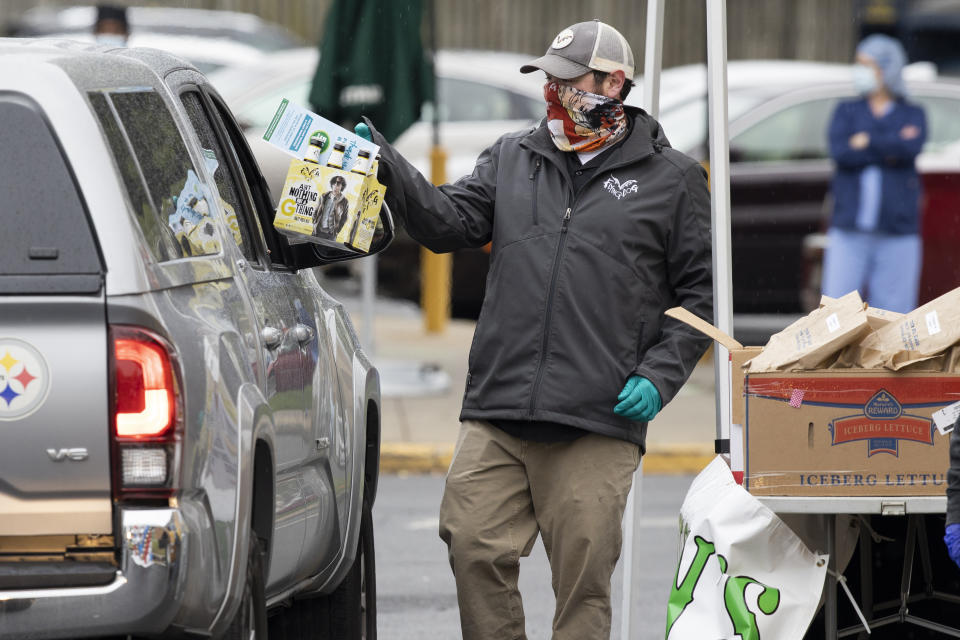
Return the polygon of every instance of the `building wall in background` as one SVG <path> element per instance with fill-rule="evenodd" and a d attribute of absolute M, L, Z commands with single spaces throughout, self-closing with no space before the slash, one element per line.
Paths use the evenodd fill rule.
<path fill-rule="evenodd" d="M 541 55 L 557 32 L 574 22 L 598 18 L 619 28 L 634 48 L 637 70 L 642 70 L 646 11 L 646 0 L 593 0 L 588 4 L 580 0 L 435 0 L 439 47 L 494 49 Z M 728 22 L 728 55 L 730 59 L 765 58 L 789 58 L 844 62 L 850 60 L 856 43 L 855 0 L 727 0 Z M 331 0 L 118 0 L 115 4 L 189 7 L 245 11 L 284 25 L 310 42 L 317 42 Z M 666 0 L 663 62 L 665 67 L 705 61 L 705 0 Z M 66 4 L 56 0 L 1 0 L 0 5 L 0 22 L 6 22 L 32 6 Z"/>

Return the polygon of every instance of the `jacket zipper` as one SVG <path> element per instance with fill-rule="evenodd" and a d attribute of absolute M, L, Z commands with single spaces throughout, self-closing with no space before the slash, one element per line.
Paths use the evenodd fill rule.
<path fill-rule="evenodd" d="M 532 212 L 532 219 L 533 225 L 538 225 L 538 192 L 539 178 L 542 159 L 538 156 L 533 170 L 529 177 L 533 183 L 532 192 L 533 205 Z"/>
<path fill-rule="evenodd" d="M 570 199 L 563 218 L 557 250 L 555 255 L 548 296 L 537 368 L 537 373 L 531 395 L 528 411 L 528 415 L 532 417 L 535 413 L 536 403 L 543 377 L 543 361 L 548 347 L 553 308 L 553 302 L 560 265 L 562 252 L 564 248 L 573 205 L 579 192 L 600 175 L 598 170 L 581 188 L 576 194 L 570 186 Z M 645 160 L 661 150 L 655 149 L 640 158 L 625 162 L 609 167 L 601 167 L 605 173 L 627 165 Z M 531 180 L 537 175 L 540 164 L 539 157 L 535 172 L 530 176 Z M 536 223 L 536 203 L 534 209 L 534 223 Z"/>
<path fill-rule="evenodd" d="M 569 222 L 572 216 L 572 207 L 568 206 L 564 214 L 548 292 L 545 317 L 537 369 L 537 374 L 531 395 L 528 415 L 533 416 L 535 412 L 536 402 L 543 376 L 543 360 L 546 353 L 549 340 L 549 335 L 552 317 L 553 303 L 558 275 L 561 262 L 560 258 L 565 244 Z"/>

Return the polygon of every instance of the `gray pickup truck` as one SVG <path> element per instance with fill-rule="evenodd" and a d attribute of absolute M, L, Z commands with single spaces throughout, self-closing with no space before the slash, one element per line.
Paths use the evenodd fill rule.
<path fill-rule="evenodd" d="M 0 638 L 70 638 L 112 636 L 263 638 L 342 638 L 376 637 L 374 550 L 371 511 L 376 491 L 380 425 L 379 374 L 364 354 L 343 307 L 324 292 L 311 268 L 360 255 L 345 249 L 290 243 L 272 227 L 274 203 L 240 129 L 219 96 L 190 64 L 159 51 L 98 47 L 63 41 L 0 40 L 0 415 Z M 371 253 L 383 250 L 393 237 L 393 222 L 384 208 Z"/>

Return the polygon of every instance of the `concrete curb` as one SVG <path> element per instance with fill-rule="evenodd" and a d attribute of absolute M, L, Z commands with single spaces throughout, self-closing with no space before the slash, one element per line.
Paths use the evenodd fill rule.
<path fill-rule="evenodd" d="M 452 460 L 454 445 L 447 443 L 383 443 L 381 447 L 380 460 L 380 473 L 446 473 Z M 643 472 L 649 475 L 675 475 L 699 473 L 715 456 L 711 446 L 696 444 L 662 444 L 649 446 L 646 454 L 643 458 Z"/>

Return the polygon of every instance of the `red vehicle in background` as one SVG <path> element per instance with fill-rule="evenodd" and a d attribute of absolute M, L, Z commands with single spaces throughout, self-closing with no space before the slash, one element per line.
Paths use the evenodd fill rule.
<path fill-rule="evenodd" d="M 955 158 L 950 163 L 938 168 L 921 168 L 924 191 L 922 226 L 923 244 L 923 262 L 919 304 L 925 303 L 955 288 L 960 285 L 960 207 L 960 168 Z"/>

